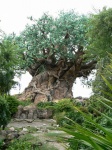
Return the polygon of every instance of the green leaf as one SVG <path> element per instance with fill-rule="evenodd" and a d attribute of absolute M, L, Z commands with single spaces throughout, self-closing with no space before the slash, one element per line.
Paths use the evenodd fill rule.
<path fill-rule="evenodd" d="M 107 85 L 110 89 L 112 92 L 112 86 L 105 77 L 101 75 L 103 79 Z"/>

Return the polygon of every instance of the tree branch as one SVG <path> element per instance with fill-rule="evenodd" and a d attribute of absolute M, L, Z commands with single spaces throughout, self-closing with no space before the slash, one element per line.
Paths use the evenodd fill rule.
<path fill-rule="evenodd" d="M 97 61 L 95 60 L 93 60 L 89 62 L 81 65 L 81 69 L 84 69 L 89 68 L 94 65 L 96 65 Z"/>

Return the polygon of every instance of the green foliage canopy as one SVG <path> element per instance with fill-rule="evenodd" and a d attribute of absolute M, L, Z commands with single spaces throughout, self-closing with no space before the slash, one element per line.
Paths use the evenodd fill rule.
<path fill-rule="evenodd" d="M 32 24 L 31 25 L 27 25 L 25 30 L 22 32 L 20 37 L 18 37 L 18 41 L 20 42 L 20 47 L 25 48 L 26 48 L 26 53 L 25 57 L 26 61 L 26 67 L 30 67 L 31 65 L 36 63 L 40 63 L 40 60 L 49 58 L 49 57 L 53 55 L 54 57 L 52 64 L 56 63 L 61 59 L 66 59 L 66 61 L 73 61 L 77 58 L 75 58 L 75 53 L 77 50 L 79 46 L 86 46 L 87 42 L 85 38 L 85 35 L 87 31 L 86 26 L 88 22 L 88 18 L 86 16 L 77 14 L 73 11 L 71 11 L 66 13 L 62 12 L 61 12 L 58 17 L 54 19 L 54 18 L 47 14 L 44 14 L 40 19 L 36 20 L 31 17 L 29 18 L 32 22 Z M 44 63 L 43 65 L 43 69 L 46 70 L 46 67 Z M 41 73 L 42 69 L 40 69 Z"/>
<path fill-rule="evenodd" d="M 107 8 L 103 8 L 103 10 L 98 13 L 94 15 L 91 15 L 89 23 L 89 27 L 88 36 L 89 41 L 88 52 L 88 56 L 92 58 L 93 57 L 100 59 L 101 58 L 105 58 L 107 56 L 107 52 L 112 53 L 112 8 L 106 9 Z"/>
<path fill-rule="evenodd" d="M 32 69 L 34 65 L 34 64 L 38 64 L 36 68 L 38 68 L 38 73 L 39 73 L 48 69 L 48 65 L 51 64 L 53 68 L 57 63 L 58 65 L 59 60 L 65 60 L 65 63 L 70 62 L 77 63 L 77 50 L 80 51 L 84 52 L 85 56 L 83 60 L 83 62 L 88 63 L 95 60 L 100 60 L 98 59 L 103 58 L 106 56 L 107 52 L 111 52 L 112 44 L 112 10 L 111 8 L 109 9 L 104 8 L 104 9 L 96 14 L 93 14 L 89 16 L 80 15 L 78 14 L 73 11 L 65 12 L 60 12 L 59 16 L 55 18 L 52 17 L 48 14 L 47 13 L 37 20 L 32 17 L 29 17 L 30 21 L 31 19 L 31 24 L 26 26 L 25 30 L 24 30 L 18 38 L 19 44 L 21 48 L 25 48 L 26 50 L 24 57 L 26 61 L 25 66 L 28 69 Z M 83 54 L 82 57 L 84 56 Z M 87 67 L 86 65 L 85 68 Z"/>
<path fill-rule="evenodd" d="M 88 55 L 89 57 L 93 57 L 98 58 L 97 72 L 95 80 L 93 82 L 93 91 L 96 95 L 97 94 L 101 95 L 107 98 L 110 98 L 110 96 L 105 93 L 107 92 L 111 92 L 108 87 L 103 80 L 101 76 L 102 75 L 104 75 L 109 82 L 112 83 L 111 78 L 112 73 L 111 69 L 112 61 L 112 55 L 111 57 L 112 51 L 112 14 L 112 8 L 107 9 L 105 8 L 97 14 L 91 16 L 90 22 L 91 28 L 90 28 L 88 33 L 89 41 L 90 42 L 88 48 Z"/>

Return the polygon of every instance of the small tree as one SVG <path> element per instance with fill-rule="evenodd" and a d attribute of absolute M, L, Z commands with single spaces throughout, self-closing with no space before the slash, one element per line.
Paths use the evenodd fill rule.
<path fill-rule="evenodd" d="M 21 56 L 20 54 L 18 45 L 10 38 L 10 39 L 7 37 L 3 37 L 5 38 L 1 39 L 0 48 L 0 94 L 2 94 L 9 93 L 10 89 L 17 83 L 14 80 L 15 75 L 19 74 L 20 72 L 20 68 L 22 61 Z"/>

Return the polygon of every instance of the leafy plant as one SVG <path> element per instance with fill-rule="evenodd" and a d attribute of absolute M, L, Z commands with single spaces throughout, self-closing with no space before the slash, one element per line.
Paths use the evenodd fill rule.
<path fill-rule="evenodd" d="M 41 140 L 37 137 L 34 137 L 34 136 L 30 134 L 25 134 L 27 135 L 23 135 L 20 139 L 17 139 L 11 142 L 7 150 L 16 150 L 14 149 L 21 150 L 56 150 L 58 149 L 50 145 L 44 143 L 40 141 Z M 39 146 L 38 143 L 42 143 L 43 144 Z"/>
<path fill-rule="evenodd" d="M 17 108 L 19 104 L 19 102 L 14 96 L 6 95 L 5 98 L 9 107 L 9 110 L 12 117 L 17 111 Z"/>
<path fill-rule="evenodd" d="M 56 112 L 61 112 L 66 111 L 66 112 L 71 110 L 72 108 L 73 110 L 73 101 L 72 103 L 71 99 L 68 99 L 64 98 L 66 99 L 61 99 L 57 104 L 56 102 L 55 108 Z"/>
<path fill-rule="evenodd" d="M 103 60 L 105 59 L 101 59 L 98 64 L 97 67 L 97 71 L 95 79 L 92 84 L 92 89 L 94 93 L 94 94 L 98 95 L 102 96 L 101 95 L 106 98 L 111 99 L 111 91 L 104 81 L 102 77 L 102 75 L 105 76 L 106 80 L 108 80 L 109 83 L 112 84 L 112 78 L 111 80 L 112 72 L 112 68 L 111 70 L 112 66 L 112 54 L 108 53 L 107 54 L 107 59 Z"/>
<path fill-rule="evenodd" d="M 52 106 L 55 106 L 55 102 L 40 102 L 37 104 L 37 108 L 42 109 L 51 108 L 55 108 Z"/>
<path fill-rule="evenodd" d="M 30 105 L 32 103 L 30 99 L 28 99 L 24 101 L 19 101 L 19 105 L 26 106 Z"/>
<path fill-rule="evenodd" d="M 13 141 L 7 149 L 8 150 L 32 150 L 32 146 L 30 142 L 18 140 L 14 140 L 14 143 Z"/>
<path fill-rule="evenodd" d="M 68 120 L 65 120 L 64 118 L 65 116 L 81 124 L 82 124 L 83 120 L 83 118 L 80 114 L 80 113 L 74 110 L 74 106 L 76 105 L 80 105 L 76 103 L 73 103 L 75 102 L 71 99 L 65 99 L 67 98 L 60 100 L 59 102 L 55 104 L 54 109 L 55 110 L 54 113 L 54 117 L 59 125 L 62 126 L 63 126 L 67 123 L 70 124 L 72 123 Z"/>
<path fill-rule="evenodd" d="M 20 75 L 21 69 L 22 58 L 20 54 L 18 45 L 15 42 L 13 38 L 11 40 L 11 38 L 9 39 L 8 37 L 4 36 L 4 39 L 1 40 L 0 45 L 0 61 L 1 59 L 0 64 L 0 92 L 1 94 L 5 94 L 9 93 L 10 89 L 16 84 L 18 83 L 15 80 L 14 82 L 14 78 L 16 75 Z"/>
<path fill-rule="evenodd" d="M 74 149 L 82 148 L 78 145 L 84 146 L 88 146 L 86 147 L 90 149 L 101 150 L 111 150 L 112 148 L 112 128 L 104 125 L 106 124 L 101 124 L 95 121 L 93 117 L 94 116 L 89 113 L 87 116 L 86 113 L 82 112 L 78 107 L 74 107 L 75 110 L 77 111 L 85 118 L 84 121 L 85 125 L 87 122 L 88 124 L 87 128 L 84 124 L 83 126 L 68 118 L 65 118 L 68 120 L 72 122 L 74 124 L 72 125 L 68 125 L 67 123 L 67 128 L 62 128 L 62 130 L 66 132 L 72 136 L 73 137 L 69 139 L 70 145 L 70 147 L 72 150 L 74 145 Z M 104 106 L 108 113 L 104 113 L 100 111 L 95 108 L 92 107 L 91 109 L 92 109 L 102 116 L 102 119 L 104 119 L 108 121 L 111 125 L 112 127 L 112 101 L 100 96 L 101 97 L 97 97 L 97 101 L 102 105 Z M 103 78 L 105 82 L 112 91 L 112 85 L 109 84 L 107 80 L 103 77 Z"/>
<path fill-rule="evenodd" d="M 3 141 L 4 140 L 0 139 L 0 149 L 2 149 L 3 145 Z"/>
<path fill-rule="evenodd" d="M 101 59 L 99 58 L 106 58 L 107 56 L 107 52 L 110 53 L 111 53 L 112 38 L 111 34 L 112 26 L 112 17 L 111 12 L 112 14 L 112 8 L 107 9 L 107 8 L 104 7 L 103 9 L 96 14 L 92 14 L 89 21 L 88 26 L 89 24 L 89 29 L 87 33 L 89 39 L 88 44 L 89 42 L 88 47 L 88 53 L 91 58 L 95 57 L 96 58 L 99 60 Z"/>
<path fill-rule="evenodd" d="M 64 117 L 65 116 L 66 116 L 72 119 L 81 124 L 83 122 L 83 118 L 80 114 L 80 113 L 74 110 L 74 107 L 75 105 L 79 107 L 85 111 L 87 113 L 86 107 L 84 110 L 80 102 L 79 103 L 72 99 L 64 98 L 66 99 L 61 99 L 58 103 L 54 102 L 41 102 L 37 104 L 37 108 L 42 109 L 51 109 L 53 112 L 53 118 L 56 120 L 57 124 L 61 125 L 62 126 L 67 123 L 71 123 L 70 122 L 69 120 L 65 120 Z"/>
<path fill-rule="evenodd" d="M 5 127 L 9 122 L 11 118 L 10 111 L 9 112 L 9 107 L 4 97 L 2 96 L 0 96 L 0 128 L 3 128 L 4 130 Z"/>

